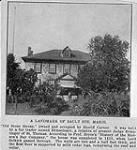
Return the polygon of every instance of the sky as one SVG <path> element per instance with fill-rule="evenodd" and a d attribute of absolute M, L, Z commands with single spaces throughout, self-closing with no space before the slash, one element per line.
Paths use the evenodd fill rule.
<path fill-rule="evenodd" d="M 54 49 L 62 49 L 68 46 L 73 50 L 78 50 L 88 52 L 87 48 L 90 38 L 95 37 L 93 36 L 99 35 L 103 36 L 107 33 L 112 35 L 119 35 L 120 39 L 130 42 L 131 20 L 131 5 L 121 5 L 89 4 L 70 4 L 48 3 L 17 3 L 11 2 L 13 3 L 9 3 L 9 8 L 8 31 L 8 53 L 13 52 L 13 42 L 14 44 L 14 54 L 18 57 L 27 56 L 28 46 L 31 46 L 34 53 L 46 51 Z M 13 36 L 13 32 L 15 26 L 14 39 Z M 15 24 L 13 23 L 15 18 Z M 16 5 L 16 10 L 14 9 Z"/>

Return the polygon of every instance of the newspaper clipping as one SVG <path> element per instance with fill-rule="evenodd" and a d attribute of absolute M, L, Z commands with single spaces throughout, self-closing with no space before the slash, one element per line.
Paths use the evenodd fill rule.
<path fill-rule="evenodd" d="M 60 149 L 65 150 L 81 149 L 86 150 L 110 150 L 133 150 L 137 149 L 137 113 L 136 109 L 137 105 L 136 98 L 137 79 L 136 74 L 137 55 L 136 51 L 137 47 L 137 3 L 134 1 L 125 1 L 115 0 L 109 1 L 91 0 L 62 0 L 58 1 L 36 0 L 3 0 L 2 4 L 2 17 L 1 32 L 2 36 L 1 79 L 1 150 L 56 150 Z"/>

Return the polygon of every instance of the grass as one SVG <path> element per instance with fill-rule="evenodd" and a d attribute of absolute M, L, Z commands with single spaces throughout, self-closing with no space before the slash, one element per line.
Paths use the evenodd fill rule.
<path fill-rule="evenodd" d="M 29 103 L 27 102 L 23 103 L 18 103 L 17 108 L 16 116 L 17 115 L 37 115 L 37 114 L 34 109 L 29 107 Z M 6 114 L 15 115 L 15 103 L 7 103 L 6 106 Z"/>
<path fill-rule="evenodd" d="M 34 107 L 30 108 L 29 103 L 27 102 L 23 103 L 18 103 L 17 108 L 16 116 L 17 115 L 41 115 L 36 111 L 36 107 Z M 78 100 L 74 102 L 73 100 L 68 101 L 67 103 L 69 106 L 69 110 L 65 111 L 64 111 L 59 115 L 64 116 L 68 116 L 72 115 L 71 113 L 74 105 L 79 105 L 80 107 L 88 100 L 86 99 L 85 99 L 81 96 L 80 95 Z M 6 106 L 6 114 L 15 115 L 15 103 L 7 103 Z M 48 113 L 48 114 L 45 115 L 52 115 Z"/>
<path fill-rule="evenodd" d="M 67 100 L 67 105 L 69 105 L 69 107 L 67 110 L 65 107 L 65 111 L 63 111 L 59 114 L 56 113 L 56 115 L 67 116 L 81 116 L 79 115 L 86 116 L 107 116 L 111 117 L 118 116 L 129 116 L 127 110 L 128 112 L 129 107 L 127 102 L 129 102 L 129 97 L 128 95 L 112 93 L 109 93 L 107 97 L 102 96 L 104 95 L 93 96 L 91 99 L 88 95 L 86 98 L 81 95 L 80 94 L 77 100 L 72 100 L 71 98 L 68 102 Z M 47 111 L 46 108 L 40 107 L 42 106 L 30 107 L 30 106 L 28 102 L 24 102 L 26 103 L 19 103 L 18 102 L 16 115 L 51 115 L 55 114 L 55 110 L 51 108 L 50 111 Z M 6 106 L 6 114 L 9 114 L 14 115 L 15 113 L 15 103 L 7 103 Z M 119 112 L 119 109 L 117 110 L 113 109 L 115 108 L 121 108 L 119 107 L 120 105 L 122 109 Z M 113 105 L 114 99 L 116 103 L 114 104 Z M 94 103 L 94 107 L 91 106 L 91 104 L 93 105 Z M 126 110 L 123 109 L 126 107 Z M 36 111 L 39 109 L 40 111 Z M 87 103 L 86 104 L 86 105 L 83 104 Z M 42 109 L 44 111 L 41 111 Z M 120 103 L 122 102 L 123 104 Z M 124 101 L 126 102 L 123 102 Z M 58 102 L 57 103 L 58 105 Z M 62 109 L 62 106 L 61 107 Z"/>

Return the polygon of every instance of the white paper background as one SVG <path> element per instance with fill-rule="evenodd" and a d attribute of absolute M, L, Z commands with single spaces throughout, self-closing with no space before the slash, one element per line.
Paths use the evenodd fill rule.
<path fill-rule="evenodd" d="M 132 19 L 133 19 L 132 38 L 132 51 L 131 53 L 132 57 L 131 64 L 132 62 L 131 75 L 131 118 L 126 118 L 102 118 L 100 119 L 106 120 L 108 119 L 109 125 L 120 124 L 125 124 L 129 123 L 130 124 L 135 123 L 135 118 L 132 120 L 130 120 L 132 117 L 137 117 L 137 5 L 135 0 L 133 1 L 134 0 L 130 1 L 133 3 L 133 14 Z M 6 82 L 5 84 L 6 78 L 6 55 L 7 57 L 6 48 L 6 39 L 7 34 L 6 21 L 7 11 L 5 5 L 6 7 L 6 1 L 3 1 L 2 10 L 2 25 L 1 34 L 2 39 L 1 44 L 2 44 L 1 51 L 1 88 L 0 92 L 1 96 L 1 112 L 3 123 L 11 123 L 9 122 L 16 123 L 20 123 L 20 124 L 24 123 L 28 123 L 31 118 L 45 118 L 45 116 L 15 116 L 5 115 L 5 94 Z M 91 3 L 95 2 L 99 2 L 103 3 L 104 1 L 100 0 L 101 1 L 91 0 L 61 0 L 59 1 L 66 2 L 83 2 L 81 3 L 87 2 L 91 2 Z M 6 143 L 7 134 L 3 134 L 2 141 L 6 145 L 5 141 Z M 122 3 L 123 1 L 116 0 L 114 1 L 106 0 L 105 2 L 113 2 Z M 80 119 L 84 118 L 90 119 L 90 117 L 72 117 L 71 118 Z M 56 116 L 46 116 L 47 119 L 52 119 Z M 70 118 L 70 117 L 59 117 L 59 116 L 56 118 Z M 125 1 L 128 3 L 129 3 L 129 1 Z M 56 1 L 58 0 L 54 0 L 54 2 Z M 7 149 L 3 149 L 1 150 L 5 150 Z M 93 116 L 92 119 L 94 118 Z"/>

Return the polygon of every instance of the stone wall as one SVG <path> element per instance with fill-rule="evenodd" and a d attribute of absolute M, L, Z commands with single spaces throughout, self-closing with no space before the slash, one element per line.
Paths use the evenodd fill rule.
<path fill-rule="evenodd" d="M 42 72 L 38 73 L 38 78 L 42 84 L 44 81 L 54 80 L 60 76 L 63 75 L 63 64 L 56 64 L 56 74 L 53 74 L 49 73 L 49 63 L 42 63 L 41 68 L 42 66 L 41 71 Z M 77 77 L 78 69 L 78 65 L 76 64 L 71 64 L 70 74 L 73 76 Z M 35 63 L 30 62 L 26 62 L 25 65 L 26 70 L 29 70 L 30 68 L 35 69 Z"/>

